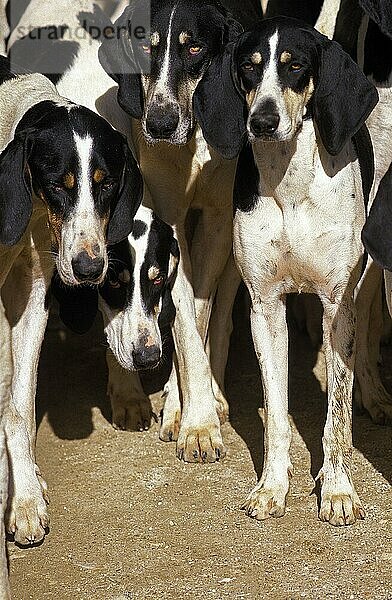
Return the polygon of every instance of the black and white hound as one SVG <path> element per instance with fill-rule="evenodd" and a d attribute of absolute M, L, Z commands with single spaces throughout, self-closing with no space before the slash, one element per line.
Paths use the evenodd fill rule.
<path fill-rule="evenodd" d="M 10 488 L 10 507 L 7 519 L 7 528 L 15 534 L 15 540 L 23 544 L 41 540 L 48 522 L 46 507 L 46 488 L 35 462 L 35 398 L 38 358 L 47 320 L 47 292 L 55 265 L 64 284 L 76 286 L 82 283 L 98 284 L 104 281 L 108 265 L 106 243 L 115 244 L 127 236 L 132 227 L 134 215 L 142 198 L 142 183 L 139 171 L 124 137 L 118 133 L 103 119 L 88 109 L 72 103 L 60 96 L 51 82 L 41 74 L 15 76 L 9 72 L 7 59 L 1 59 L 0 109 L 2 116 L 0 131 L 0 265 L 2 300 L 2 389 L 11 388 L 11 400 L 5 412 L 5 425 L 11 465 Z"/>
<path fill-rule="evenodd" d="M 107 352 L 108 376 L 108 396 L 111 401 L 113 426 L 118 429 L 131 430 L 148 430 L 151 419 L 151 407 L 149 399 L 145 394 L 138 375 L 139 371 L 157 368 L 161 361 L 170 359 L 165 353 L 165 346 L 175 315 L 175 310 L 171 298 L 171 289 L 175 278 L 179 256 L 178 244 L 173 235 L 173 230 L 148 208 L 140 206 L 136 214 L 132 230 L 127 239 L 108 249 L 109 259 L 109 269 L 103 285 L 98 288 L 73 289 L 53 281 L 52 288 L 60 306 L 60 316 L 65 324 L 78 333 L 83 333 L 90 328 L 98 307 L 102 314 L 105 333 L 109 347 Z M 133 402 L 123 402 L 128 397 L 134 398 Z"/>
<path fill-rule="evenodd" d="M 350 524 L 365 514 L 353 484 L 350 466 L 352 453 L 351 412 L 355 343 L 355 311 L 353 292 L 361 273 L 363 258 L 361 232 L 365 219 L 365 200 L 369 193 L 374 171 L 370 138 L 362 126 L 377 102 L 377 93 L 358 67 L 342 49 L 306 24 L 293 19 L 275 18 L 262 22 L 241 36 L 209 69 L 208 76 L 196 94 L 196 107 L 207 141 L 222 152 L 240 152 L 235 185 L 234 248 L 235 260 L 251 296 L 251 323 L 253 340 L 261 371 L 264 388 L 265 458 L 261 479 L 246 501 L 244 507 L 248 515 L 260 519 L 284 515 L 292 468 L 289 452 L 291 433 L 288 417 L 288 339 L 285 311 L 285 294 L 300 291 L 317 293 L 323 305 L 323 331 L 328 383 L 328 411 L 323 440 L 324 462 L 319 475 L 321 482 L 320 518 L 334 525 Z"/>
<path fill-rule="evenodd" d="M 98 59 L 98 51 L 105 26 L 109 29 L 112 25 L 106 16 L 89 0 L 76 0 L 70 11 L 68 0 L 60 0 L 49 6 L 45 0 L 31 0 L 28 8 L 11 34 L 9 45 L 10 56 L 13 62 L 26 68 L 43 72 L 51 65 L 56 65 L 56 73 L 47 73 L 61 94 L 96 111 L 126 136 L 132 145 L 130 117 L 119 107 L 117 100 L 117 87 L 101 66 Z M 163 354 L 162 342 L 156 329 L 156 317 L 161 324 L 170 296 L 166 283 L 160 288 L 158 283 L 150 289 L 151 297 L 147 297 L 148 283 L 143 275 L 128 294 L 132 301 L 113 321 L 117 327 L 106 327 L 110 349 L 107 358 L 109 376 L 108 395 L 111 401 L 113 424 L 116 428 L 134 430 L 145 429 L 150 421 L 151 407 L 149 399 L 144 393 L 138 373 L 138 369 L 146 369 L 154 363 L 150 342 L 153 337 L 157 343 L 155 356 Z M 149 209 L 140 207 L 137 216 L 137 222 L 144 222 L 143 234 L 138 241 L 131 232 L 128 241 L 110 249 L 113 265 L 109 270 L 108 279 L 114 274 L 118 251 L 122 256 L 128 243 L 136 263 L 157 253 L 165 268 L 166 255 L 164 249 L 168 244 L 172 246 L 172 258 L 177 253 L 175 240 L 169 241 L 173 235 L 172 229 L 161 222 L 157 215 L 151 216 Z M 60 285 L 56 277 L 51 288 L 59 300 L 62 319 L 70 328 L 81 333 L 88 330 L 94 319 L 98 304 L 98 292 L 90 288 L 70 289 Z M 154 297 L 159 289 L 165 298 L 162 307 L 154 307 L 153 314 L 145 314 L 141 307 L 155 301 Z M 140 347 L 141 338 L 138 333 L 138 321 L 139 317 L 151 334 L 143 337 L 150 348 L 150 353 Z M 132 351 L 139 347 L 139 360 L 133 362 Z M 86 28 L 83 35 L 73 36 L 74 31 L 81 31 L 82 25 Z M 119 354 L 121 367 L 112 358 Z M 104 313 L 109 311 L 110 304 L 102 309 Z M 90 30 L 102 35 L 89 35 Z M 53 30 L 59 35 L 53 40 Z M 115 284 L 123 287 L 123 281 Z"/>
<path fill-rule="evenodd" d="M 138 20 L 138 11 L 143 9 L 144 3 L 138 0 L 127 7 L 114 25 L 124 32 L 121 37 L 103 41 L 100 51 L 101 64 L 119 85 L 118 100 L 123 109 L 132 116 L 133 139 L 147 190 L 143 202 L 154 209 L 161 218 L 174 227 L 180 250 L 180 263 L 173 291 L 173 300 L 176 307 L 174 338 L 178 363 L 178 379 L 174 368 L 168 383 L 160 437 L 165 441 L 177 440 L 177 456 L 188 462 L 211 462 L 223 457 L 225 451 L 220 430 L 219 415 L 224 419 L 227 413 L 227 404 L 214 379 L 205 349 L 212 306 L 218 282 L 231 251 L 232 211 L 231 200 L 236 162 L 222 159 L 206 142 L 197 124 L 193 110 L 194 92 L 207 73 L 210 63 L 230 40 L 234 40 L 242 28 L 221 3 L 214 0 L 169 0 L 163 3 L 157 0 L 151 2 L 151 29 L 149 37 L 138 44 L 128 38 L 129 24 Z M 185 223 L 192 208 L 201 212 L 189 247 Z M 150 73 L 130 73 L 130 66 L 144 66 L 150 60 Z M 254 3 L 250 2 L 248 15 L 257 14 Z M 211 347 L 211 355 L 222 350 Z"/>

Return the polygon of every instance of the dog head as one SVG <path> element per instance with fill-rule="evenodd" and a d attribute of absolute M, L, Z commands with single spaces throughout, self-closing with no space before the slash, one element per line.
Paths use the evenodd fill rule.
<path fill-rule="evenodd" d="M 324 146 L 331 155 L 338 154 L 346 143 L 360 128 L 378 101 L 377 92 L 350 57 L 335 43 L 304 23 L 293 19 L 278 17 L 260 22 L 251 30 L 241 35 L 236 42 L 227 46 L 224 53 L 213 61 L 205 77 L 200 83 L 195 94 L 195 112 L 207 141 L 227 158 L 237 156 L 245 140 L 289 141 L 293 139 L 301 128 L 304 118 L 313 117 Z"/>
<path fill-rule="evenodd" d="M 119 85 L 118 100 L 123 109 L 134 117 L 141 120 L 143 132 L 147 142 L 152 143 L 163 140 L 175 144 L 186 144 L 192 136 L 195 125 L 192 104 L 193 94 L 214 56 L 218 55 L 225 44 L 238 35 L 242 28 L 227 12 L 219 2 L 214 0 L 170 0 L 164 3 L 159 0 L 151 0 L 151 27 L 148 37 L 138 42 L 130 36 L 131 23 L 138 22 L 138 14 L 143 6 L 142 0 L 134 0 L 115 23 L 115 29 L 123 34 L 116 39 L 104 40 L 99 53 L 101 64 Z M 129 73 L 132 68 L 142 73 Z"/>
<path fill-rule="evenodd" d="M 32 196 L 46 206 L 53 251 L 56 258 L 56 266 L 61 278 L 66 284 L 99 283 L 104 279 L 108 264 L 106 243 L 115 243 L 127 236 L 132 227 L 133 218 L 142 198 L 142 183 L 140 173 L 124 138 L 112 129 L 105 120 L 86 108 L 66 102 L 42 101 L 28 110 L 18 124 L 13 139 L 0 155 L 0 200 L 2 208 L 0 220 L 0 242 L 7 245 L 13 245 L 20 239 L 27 227 L 32 211 Z"/>
<path fill-rule="evenodd" d="M 171 298 L 171 290 L 177 269 L 179 254 L 178 246 L 173 234 L 172 228 L 162 221 L 149 209 L 140 207 L 137 213 L 132 231 L 128 238 L 110 250 L 110 263 L 107 277 L 104 284 L 100 289 L 99 307 L 104 317 L 105 331 L 109 345 L 121 366 L 129 370 L 135 370 L 152 368 L 158 364 L 162 355 L 162 335 L 174 320 L 175 310 Z"/>

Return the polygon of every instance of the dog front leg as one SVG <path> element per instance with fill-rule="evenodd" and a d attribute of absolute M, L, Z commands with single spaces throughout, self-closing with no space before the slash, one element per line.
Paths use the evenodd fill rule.
<path fill-rule="evenodd" d="M 174 304 L 176 308 L 176 316 L 173 328 L 174 339 L 179 371 L 179 378 L 183 403 L 183 411 L 177 443 L 177 456 L 187 462 L 212 462 L 224 456 L 225 452 L 222 440 L 216 402 L 212 389 L 210 365 L 204 347 L 204 343 L 197 330 L 193 290 L 191 278 L 190 260 L 183 228 L 177 227 L 177 237 L 180 248 L 180 259 L 178 271 L 172 294 Z"/>
<path fill-rule="evenodd" d="M 9 509 L 6 521 L 8 530 L 14 534 L 15 541 L 23 545 L 39 542 L 44 536 L 49 521 L 46 506 L 47 500 L 47 487 L 35 462 L 35 442 L 36 434 L 35 411 L 35 398 L 39 355 L 47 321 L 46 295 L 53 269 L 51 264 L 42 264 L 48 259 L 38 256 L 38 252 L 33 248 L 28 248 L 21 254 L 9 275 L 3 290 L 3 296 L 7 317 L 12 326 L 12 345 L 14 369 L 12 385 L 12 399 L 6 418 L 6 429 L 7 441 L 10 457 L 10 490 Z"/>
<path fill-rule="evenodd" d="M 279 517 L 285 514 L 286 497 L 289 489 L 289 479 L 292 469 L 289 453 L 291 438 L 291 429 L 288 417 L 288 335 L 285 314 L 286 302 L 282 297 L 274 297 L 272 293 L 265 295 L 264 299 L 256 298 L 250 289 L 252 298 L 251 317 L 251 326 L 253 341 L 262 376 L 264 392 L 264 403 L 263 418 L 265 431 L 264 436 L 264 462 L 262 475 L 260 480 L 245 502 L 243 508 L 249 516 L 262 520 L 272 517 Z"/>
<path fill-rule="evenodd" d="M 324 309 L 323 322 L 323 334 L 327 371 L 328 410 L 323 439 L 324 461 L 319 476 L 321 483 L 321 503 L 319 516 L 322 521 L 326 521 L 336 526 L 352 524 L 358 518 L 364 518 L 364 511 L 353 484 L 351 475 L 352 437 L 351 425 L 352 419 L 352 393 L 355 352 L 355 306 L 347 291 L 340 303 L 336 298 L 333 302 L 325 296 L 321 296 Z"/>

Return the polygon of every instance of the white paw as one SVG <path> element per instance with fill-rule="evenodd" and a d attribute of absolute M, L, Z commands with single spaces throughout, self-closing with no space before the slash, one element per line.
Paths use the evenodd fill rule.
<path fill-rule="evenodd" d="M 220 430 L 219 422 L 209 424 L 194 426 L 188 426 L 184 423 L 181 424 L 180 430 L 177 442 L 176 454 L 179 459 L 188 462 L 214 462 L 224 458 L 226 451 L 223 442 Z"/>
<path fill-rule="evenodd" d="M 321 471 L 320 478 L 322 482 L 321 491 L 321 502 L 319 514 L 320 520 L 327 522 L 334 526 L 352 525 L 356 520 L 365 518 L 365 513 L 360 500 L 351 482 L 351 478 L 342 470 L 341 472 L 333 473 L 328 477 L 324 477 Z"/>
<path fill-rule="evenodd" d="M 15 542 L 21 545 L 31 545 L 40 542 L 44 537 L 49 526 L 49 518 L 47 510 L 47 505 L 49 501 L 48 497 L 47 486 L 38 471 L 37 474 L 37 485 L 34 485 L 34 492 L 27 494 L 15 494 L 10 500 L 10 505 L 6 515 L 6 528 L 8 532 L 14 535 Z"/>
<path fill-rule="evenodd" d="M 286 498 L 289 487 L 288 479 L 284 483 L 270 482 L 259 483 L 249 495 L 241 508 L 245 511 L 247 515 L 258 520 L 264 520 L 271 517 L 281 517 L 285 514 L 286 504 Z"/>

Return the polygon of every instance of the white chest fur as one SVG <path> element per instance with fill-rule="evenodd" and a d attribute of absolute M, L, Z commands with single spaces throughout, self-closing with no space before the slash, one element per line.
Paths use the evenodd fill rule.
<path fill-rule="evenodd" d="M 288 142 L 258 142 L 253 147 L 255 160 L 260 176 L 258 191 L 258 200 L 252 210 L 245 212 L 237 210 L 234 221 L 234 250 L 244 278 L 282 286 L 281 292 L 302 291 L 318 291 L 326 286 L 331 290 L 337 281 L 345 280 L 360 260 L 362 249 L 360 234 L 364 221 L 365 213 L 358 160 L 352 144 L 348 143 L 337 157 L 331 157 L 317 143 L 312 121 L 305 121 L 303 128 L 295 140 Z"/>

